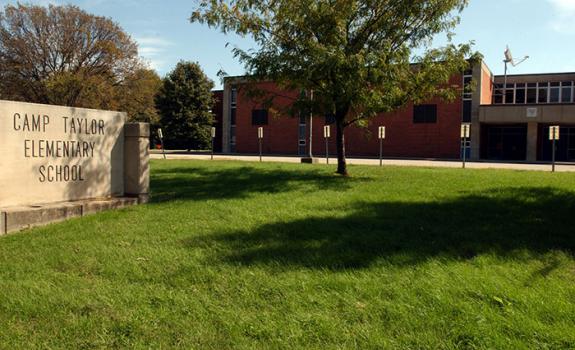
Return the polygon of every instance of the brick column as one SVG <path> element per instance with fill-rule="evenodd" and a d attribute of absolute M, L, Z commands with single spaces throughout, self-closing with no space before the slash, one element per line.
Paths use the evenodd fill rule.
<path fill-rule="evenodd" d="M 538 130 L 538 123 L 534 122 L 530 122 L 526 125 L 528 126 L 527 133 L 527 155 L 526 160 L 530 162 L 535 162 L 537 159 L 537 152 Z"/>
<path fill-rule="evenodd" d="M 148 202 L 149 198 L 149 146 L 150 128 L 148 123 L 126 123 L 124 129 L 125 140 L 124 145 L 124 191 L 126 196 L 137 197 L 140 204 Z"/>

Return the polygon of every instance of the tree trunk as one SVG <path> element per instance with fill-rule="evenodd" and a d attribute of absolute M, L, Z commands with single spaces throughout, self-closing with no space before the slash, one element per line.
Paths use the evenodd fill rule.
<path fill-rule="evenodd" d="M 338 163 L 337 169 L 337 173 L 344 176 L 348 176 L 346 160 L 345 153 L 344 120 L 343 118 L 336 118 L 336 143 Z"/>

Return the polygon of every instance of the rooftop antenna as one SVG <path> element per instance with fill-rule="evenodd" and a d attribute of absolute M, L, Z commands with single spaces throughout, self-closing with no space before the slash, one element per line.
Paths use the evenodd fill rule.
<path fill-rule="evenodd" d="M 505 57 L 504 62 L 505 66 L 504 75 L 504 85 L 503 104 L 507 103 L 506 102 L 507 79 L 508 64 L 510 63 L 513 67 L 515 67 L 527 60 L 530 56 L 526 56 L 517 62 L 513 59 L 513 56 L 510 50 L 508 44 L 504 53 Z"/>

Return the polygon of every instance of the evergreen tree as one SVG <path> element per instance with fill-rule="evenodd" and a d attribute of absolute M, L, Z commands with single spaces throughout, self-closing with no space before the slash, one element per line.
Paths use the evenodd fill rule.
<path fill-rule="evenodd" d="M 213 104 L 212 88 L 214 84 L 203 72 L 198 63 L 186 62 L 179 62 L 175 68 L 163 80 L 163 84 L 156 99 L 157 107 L 160 114 L 160 124 L 163 129 L 165 147 L 173 149 L 208 149 L 210 145 L 210 128 L 213 123 L 213 115 L 211 111 Z"/>

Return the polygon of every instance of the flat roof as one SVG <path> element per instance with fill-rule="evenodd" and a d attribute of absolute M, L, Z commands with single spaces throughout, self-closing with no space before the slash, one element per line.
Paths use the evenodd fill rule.
<path fill-rule="evenodd" d="M 508 74 L 507 77 L 526 77 L 535 76 L 533 77 L 540 76 L 547 76 L 551 75 L 552 76 L 571 75 L 575 75 L 575 72 L 554 72 L 552 73 L 537 73 L 517 74 Z M 494 78 L 503 78 L 506 76 L 504 75 L 494 75 Z"/>

